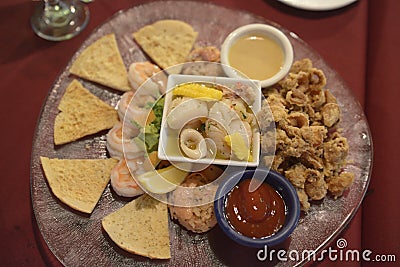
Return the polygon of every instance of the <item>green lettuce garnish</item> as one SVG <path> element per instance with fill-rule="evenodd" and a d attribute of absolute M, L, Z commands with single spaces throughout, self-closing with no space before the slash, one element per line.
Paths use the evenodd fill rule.
<path fill-rule="evenodd" d="M 142 146 L 146 149 L 147 153 L 150 153 L 157 150 L 159 141 L 160 133 L 164 103 L 164 98 L 160 98 L 154 105 L 149 103 L 149 108 L 152 108 L 153 112 L 154 112 L 155 118 L 152 122 L 145 126 L 140 128 L 140 132 L 138 136 L 133 139 L 138 145 Z"/>

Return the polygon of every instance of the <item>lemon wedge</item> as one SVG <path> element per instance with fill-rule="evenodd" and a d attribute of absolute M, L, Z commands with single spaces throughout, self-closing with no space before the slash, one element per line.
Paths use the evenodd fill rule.
<path fill-rule="evenodd" d="M 186 83 L 188 84 L 183 84 L 178 86 L 173 90 L 173 94 L 176 95 L 184 96 L 194 98 L 200 98 L 216 100 L 221 100 L 223 94 L 222 91 L 200 84 L 194 83 Z"/>
<path fill-rule="evenodd" d="M 183 182 L 189 173 L 189 172 L 181 170 L 172 165 L 165 168 L 157 170 L 153 170 L 142 174 L 137 177 L 138 180 L 145 189 L 152 193 L 158 194 L 162 194 L 167 193 L 172 191 Z"/>
<path fill-rule="evenodd" d="M 253 161 L 253 159 L 249 149 L 247 147 L 245 142 L 243 138 L 238 132 L 234 132 L 233 134 L 225 136 L 224 141 L 232 148 L 233 152 L 237 157 L 240 161 L 241 160 Z"/>

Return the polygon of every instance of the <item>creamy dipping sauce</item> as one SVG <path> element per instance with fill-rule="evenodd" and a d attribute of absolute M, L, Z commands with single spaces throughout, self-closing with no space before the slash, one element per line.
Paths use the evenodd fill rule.
<path fill-rule="evenodd" d="M 284 53 L 281 47 L 274 41 L 266 36 L 256 35 L 248 35 L 240 38 L 232 45 L 228 54 L 228 59 L 231 67 L 237 69 L 252 79 L 263 80 L 270 78 L 279 72 L 284 62 Z"/>

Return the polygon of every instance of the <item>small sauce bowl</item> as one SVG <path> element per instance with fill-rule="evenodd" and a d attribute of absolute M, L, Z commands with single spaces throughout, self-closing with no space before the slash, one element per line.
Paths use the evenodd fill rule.
<path fill-rule="evenodd" d="M 238 28 L 229 34 L 226 38 L 221 47 L 221 62 L 226 75 L 233 78 L 247 78 L 259 80 L 263 88 L 268 87 L 275 84 L 287 75 L 293 63 L 293 48 L 287 36 L 280 30 L 272 26 L 264 24 L 250 24 Z M 254 41 L 241 45 L 241 50 L 237 50 L 238 42 L 243 42 L 243 39 L 261 39 L 267 40 L 269 44 L 261 45 L 259 41 L 257 46 Z M 278 68 L 274 67 L 274 72 L 264 78 L 254 76 L 260 76 L 253 72 L 265 69 L 266 73 L 269 68 L 279 63 Z M 277 59 L 273 59 L 277 53 L 282 54 L 282 58 L 276 63 Z M 235 50 L 242 60 L 234 59 Z M 244 64 L 242 64 L 246 57 L 249 61 Z M 245 48 L 248 44 L 248 49 Z"/>
<path fill-rule="evenodd" d="M 296 228 L 300 215 L 300 205 L 296 190 L 294 188 L 290 182 L 283 176 L 275 171 L 257 168 L 259 169 L 255 169 L 236 172 L 232 175 L 226 176 L 224 181 L 221 182 L 216 193 L 216 200 L 214 203 L 214 211 L 219 225 L 225 234 L 233 240 L 238 243 L 245 246 L 252 247 L 261 248 L 265 246 L 275 246 L 285 241 Z M 272 187 L 283 199 L 285 206 L 285 219 L 281 228 L 271 235 L 261 238 L 257 238 L 244 235 L 234 228 L 228 218 L 227 213 L 227 202 L 230 195 L 237 185 L 241 182 L 247 179 L 264 179 L 263 183 L 266 183 Z"/>

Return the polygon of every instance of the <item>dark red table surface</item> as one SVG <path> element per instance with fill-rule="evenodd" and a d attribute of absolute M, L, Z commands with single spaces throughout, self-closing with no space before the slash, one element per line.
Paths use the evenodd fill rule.
<path fill-rule="evenodd" d="M 370 186 L 362 206 L 348 226 L 339 237 L 347 239 L 349 248 L 361 250 L 366 249 L 373 251 L 373 255 L 395 255 L 398 262 L 384 265 L 400 265 L 400 195 L 398 191 L 400 184 L 399 168 L 400 152 L 399 140 L 400 134 L 400 72 L 398 67 L 400 42 L 400 0 L 361 0 L 344 8 L 332 11 L 318 12 L 304 11 L 286 6 L 274 0 L 216 0 L 210 1 L 224 6 L 248 11 L 274 21 L 297 34 L 320 54 L 346 81 L 364 108 L 370 125 L 374 144 L 374 163 Z M 34 34 L 29 25 L 29 19 L 37 2 L 25 0 L 1 0 L 0 5 L 0 114 L 1 118 L 0 145 L 0 174 L 1 178 L 0 195 L 0 266 L 61 266 L 50 252 L 38 231 L 32 209 L 30 190 L 30 156 L 33 135 L 42 104 L 53 82 L 75 52 L 94 29 L 116 12 L 146 2 L 130 0 L 97 0 L 89 5 L 91 16 L 89 24 L 83 32 L 72 40 L 61 42 L 50 42 L 41 39 Z M 362 266 L 365 262 L 333 262 L 325 259 L 319 266 Z"/>

